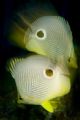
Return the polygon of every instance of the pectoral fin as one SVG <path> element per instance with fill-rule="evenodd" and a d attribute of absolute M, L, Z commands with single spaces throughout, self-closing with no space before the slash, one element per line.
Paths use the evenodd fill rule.
<path fill-rule="evenodd" d="M 70 66 L 74 68 L 78 68 L 76 57 L 75 59 L 71 58 Z"/>
<path fill-rule="evenodd" d="M 73 68 L 78 68 L 77 61 L 77 57 L 75 53 L 73 46 L 71 49 L 69 60 L 69 66 Z"/>

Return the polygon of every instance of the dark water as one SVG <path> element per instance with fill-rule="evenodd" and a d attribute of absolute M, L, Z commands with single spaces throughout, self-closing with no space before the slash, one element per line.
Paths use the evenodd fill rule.
<path fill-rule="evenodd" d="M 78 1 L 64 0 L 23 0 L 6 0 L 3 2 L 2 19 L 3 17 L 2 22 L 1 24 L 3 29 L 2 28 L 1 32 L 3 31 L 3 35 L 2 33 L 0 33 L 2 37 L 0 40 L 0 120 L 80 120 L 80 8 L 79 3 Z M 14 81 L 10 75 L 5 69 L 6 65 L 6 61 L 10 58 L 16 56 L 23 56 L 27 54 L 28 52 L 16 46 L 9 42 L 7 37 L 6 37 L 10 21 L 12 17 L 14 12 L 15 12 L 19 9 L 23 9 L 24 6 L 24 9 L 27 5 L 27 9 L 34 6 L 35 7 L 41 4 L 47 7 L 48 9 L 50 3 L 51 5 L 51 6 L 56 8 L 59 14 L 60 15 L 67 19 L 71 27 L 72 32 L 73 34 L 74 42 L 78 59 L 78 68 L 77 73 L 72 89 L 71 93 L 66 97 L 63 98 L 61 102 L 61 104 L 64 104 L 63 110 L 57 110 L 55 113 L 51 114 L 50 114 L 44 110 L 44 109 L 39 106 L 29 105 L 19 105 L 16 103 L 17 97 L 17 93 L 16 86 Z"/>

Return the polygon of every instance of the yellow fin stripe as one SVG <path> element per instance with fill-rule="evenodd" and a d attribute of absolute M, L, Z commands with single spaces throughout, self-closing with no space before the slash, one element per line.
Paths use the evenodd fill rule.
<path fill-rule="evenodd" d="M 46 101 L 42 103 L 41 106 L 49 112 L 54 112 L 53 106 L 51 105 L 50 101 Z"/>

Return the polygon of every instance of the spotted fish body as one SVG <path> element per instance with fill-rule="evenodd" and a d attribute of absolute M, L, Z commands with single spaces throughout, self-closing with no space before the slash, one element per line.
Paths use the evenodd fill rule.
<path fill-rule="evenodd" d="M 44 101 L 48 101 L 54 98 L 63 96 L 69 92 L 71 87 L 69 75 L 68 77 L 65 73 L 67 71 L 62 71 L 62 69 L 54 63 L 53 62 L 52 60 L 44 56 L 40 55 L 32 55 L 26 58 L 21 59 L 15 58 L 16 59 L 11 59 L 8 66 L 8 70 L 10 71 L 12 76 L 15 80 L 18 92 L 24 102 L 24 103 L 31 104 L 40 105 L 44 106 L 49 104 L 47 103 Z M 54 111 L 51 108 L 50 112 Z M 49 109 L 47 108 L 46 108 L 44 109 Z"/>
<path fill-rule="evenodd" d="M 73 40 L 72 35 L 72 33 L 69 26 L 68 22 L 63 18 L 59 16 L 44 16 L 42 17 L 41 17 L 37 19 L 32 23 L 30 28 L 27 29 L 24 40 L 26 45 L 26 48 L 30 51 L 34 52 L 38 54 L 44 55 L 48 57 L 54 61 L 57 61 L 58 64 L 59 59 L 62 58 L 62 63 L 64 63 L 74 68 L 77 66 L 75 52 L 74 53 L 74 48 L 72 38 Z M 68 61 L 69 60 L 71 61 Z"/>

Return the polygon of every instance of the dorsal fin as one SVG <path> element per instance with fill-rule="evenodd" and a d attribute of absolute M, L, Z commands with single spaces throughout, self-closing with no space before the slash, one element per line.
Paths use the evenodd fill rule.
<path fill-rule="evenodd" d="M 7 70 L 12 73 L 13 70 L 18 62 L 22 61 L 23 58 L 11 58 L 7 63 Z"/>

